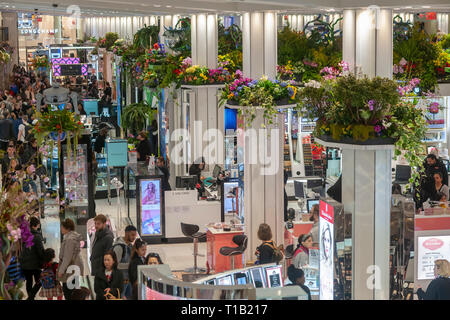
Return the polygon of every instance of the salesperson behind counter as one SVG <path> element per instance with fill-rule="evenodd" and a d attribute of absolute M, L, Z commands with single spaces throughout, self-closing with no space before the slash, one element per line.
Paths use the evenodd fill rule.
<path fill-rule="evenodd" d="M 205 169 L 205 161 L 203 157 L 200 159 L 195 160 L 193 164 L 190 166 L 189 171 L 189 175 L 197 176 L 197 183 L 199 187 L 197 187 L 199 195 L 199 196 L 203 196 L 202 195 L 205 190 L 203 185 L 203 181 L 204 177 L 201 176 L 201 172 Z"/>

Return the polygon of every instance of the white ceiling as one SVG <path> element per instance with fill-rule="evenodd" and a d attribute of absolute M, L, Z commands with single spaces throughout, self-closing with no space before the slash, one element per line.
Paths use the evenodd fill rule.
<path fill-rule="evenodd" d="M 76 4 L 80 7 L 81 17 L 92 16 L 145 15 L 179 14 L 202 13 L 214 13 L 225 14 L 252 11 L 272 10 L 281 12 L 310 13 L 317 13 L 324 11 L 334 10 L 338 12 L 345 8 L 357 8 L 375 5 L 406 11 L 422 11 L 429 10 L 450 12 L 450 0 L 444 0 L 131 0 L 127 1 L 119 0 L 78 0 Z M 72 0 L 20 0 L 16 1 L 6 0 L 0 3 L 0 10 L 33 12 L 36 8 L 40 14 L 65 14 L 67 7 L 74 4 Z M 57 8 L 53 8 L 52 4 L 58 4 Z"/>

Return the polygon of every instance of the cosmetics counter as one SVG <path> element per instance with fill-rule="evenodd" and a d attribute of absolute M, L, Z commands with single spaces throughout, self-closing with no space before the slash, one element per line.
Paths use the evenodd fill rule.
<path fill-rule="evenodd" d="M 168 265 L 138 266 L 138 296 L 139 300 L 189 300 L 193 299 L 198 300 L 206 299 L 211 300 L 307 300 L 307 294 L 298 286 L 283 286 L 281 270 L 281 266 L 272 264 L 235 270 L 201 279 L 194 282 L 187 282 L 181 281 L 173 276 Z M 266 275 L 262 274 L 266 271 Z"/>

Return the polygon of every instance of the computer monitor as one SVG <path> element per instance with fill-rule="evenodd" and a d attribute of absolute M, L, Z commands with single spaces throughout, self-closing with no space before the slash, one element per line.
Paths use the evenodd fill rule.
<path fill-rule="evenodd" d="M 396 165 L 395 176 L 395 181 L 399 182 L 403 182 L 407 183 L 409 180 L 411 176 L 411 167 L 406 165 Z"/>
<path fill-rule="evenodd" d="M 266 276 L 267 280 L 267 284 L 269 288 L 283 287 L 282 266 L 278 265 L 277 266 L 267 267 L 265 269 Z"/>
<path fill-rule="evenodd" d="M 216 285 L 233 285 L 233 279 L 231 274 L 216 279 Z"/>
<path fill-rule="evenodd" d="M 248 279 L 246 273 L 240 272 L 238 272 L 234 274 L 234 278 L 236 286 L 237 285 L 244 285 L 248 284 Z"/>
<path fill-rule="evenodd" d="M 294 187 L 295 197 L 300 199 L 301 198 L 305 198 L 304 187 L 304 186 L 303 182 L 295 180 L 294 181 Z"/>
<path fill-rule="evenodd" d="M 263 274 L 263 268 L 259 267 L 257 268 L 252 268 L 250 271 L 250 272 L 252 276 L 252 281 L 255 288 L 264 288 L 266 287 Z"/>
<path fill-rule="evenodd" d="M 310 179 L 308 180 L 307 181 L 307 187 L 308 189 L 312 189 L 317 187 L 321 187 L 322 185 L 322 179 Z"/>
<path fill-rule="evenodd" d="M 197 176 L 193 175 L 189 176 L 177 176 L 176 179 L 176 188 L 181 189 L 188 189 L 192 190 L 196 188 L 197 182 Z"/>
<path fill-rule="evenodd" d="M 213 172 L 212 174 L 213 178 L 217 178 L 220 173 L 221 169 L 221 167 L 219 165 L 215 165 L 214 170 L 213 168 Z"/>
<path fill-rule="evenodd" d="M 315 204 L 319 205 L 320 201 L 321 200 L 315 199 L 308 199 L 307 202 L 307 208 L 308 212 L 311 212 L 312 208 Z"/>

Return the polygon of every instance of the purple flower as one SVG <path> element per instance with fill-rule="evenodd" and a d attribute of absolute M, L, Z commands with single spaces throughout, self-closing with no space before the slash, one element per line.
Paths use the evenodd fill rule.
<path fill-rule="evenodd" d="M 280 85 L 282 88 L 286 87 L 287 85 L 287 83 L 285 82 L 281 82 Z"/>
<path fill-rule="evenodd" d="M 381 132 L 382 128 L 380 125 L 378 125 L 374 126 L 374 128 L 375 132 L 379 134 Z"/>
<path fill-rule="evenodd" d="M 368 103 L 370 111 L 373 111 L 374 110 L 374 106 L 375 102 L 374 100 L 369 100 Z"/>

